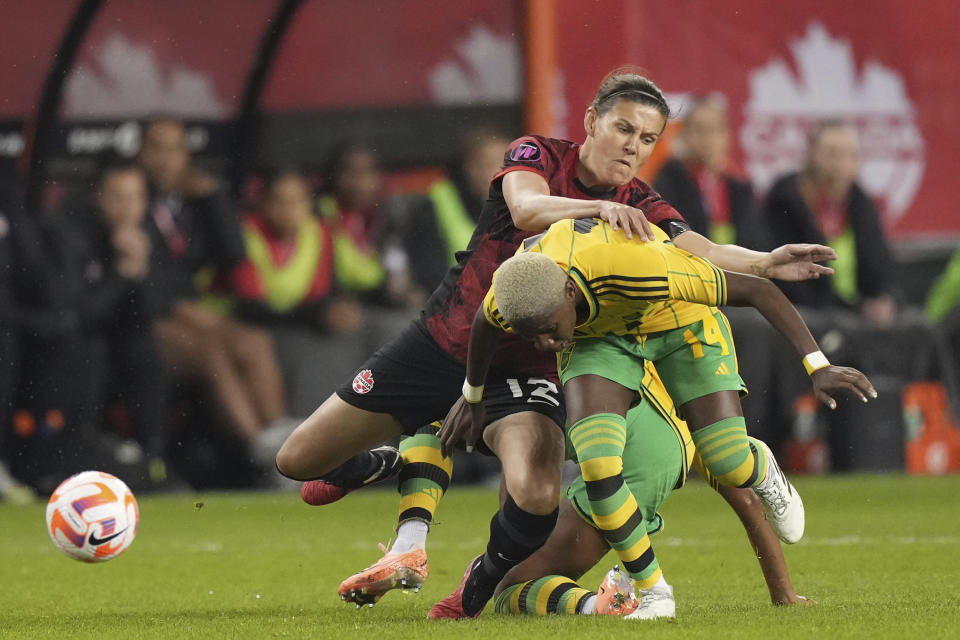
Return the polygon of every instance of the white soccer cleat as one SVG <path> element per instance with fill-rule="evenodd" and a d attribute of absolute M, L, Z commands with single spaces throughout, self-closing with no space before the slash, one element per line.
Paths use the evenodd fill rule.
<path fill-rule="evenodd" d="M 639 605 L 635 611 L 622 617 L 623 619 L 640 620 L 651 620 L 659 618 L 675 618 L 675 601 L 672 586 L 668 585 L 656 586 L 639 592 Z"/>
<path fill-rule="evenodd" d="M 778 465 L 771 450 L 764 442 L 753 439 L 756 444 L 764 448 L 767 460 L 767 468 L 764 480 L 752 489 L 761 501 L 768 521 L 782 542 L 793 545 L 803 537 L 805 522 L 804 507 L 800 496 Z"/>

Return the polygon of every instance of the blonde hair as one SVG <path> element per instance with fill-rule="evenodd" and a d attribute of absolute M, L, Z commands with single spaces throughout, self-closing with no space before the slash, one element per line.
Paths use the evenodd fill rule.
<path fill-rule="evenodd" d="M 541 253 L 530 252 L 516 255 L 503 262 L 494 275 L 493 284 L 494 295 L 500 312 L 507 323 L 514 326 L 535 320 L 554 310 L 563 302 L 567 275 L 563 269 L 552 259 Z"/>

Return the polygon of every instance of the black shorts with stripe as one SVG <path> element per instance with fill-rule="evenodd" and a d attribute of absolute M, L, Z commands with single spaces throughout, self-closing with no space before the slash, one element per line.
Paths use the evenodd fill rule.
<path fill-rule="evenodd" d="M 348 404 L 367 411 L 390 414 L 401 423 L 405 434 L 412 435 L 422 426 L 444 418 L 451 407 L 461 396 L 466 367 L 437 345 L 420 321 L 415 321 L 398 337 L 374 353 L 357 371 L 353 379 L 336 390 L 337 395 Z M 540 376 L 511 372 L 508 367 L 492 368 L 486 380 L 483 399 L 487 425 L 506 416 L 526 411 L 533 411 L 548 417 L 562 430 L 565 421 L 562 389 L 556 369 L 545 371 Z"/>

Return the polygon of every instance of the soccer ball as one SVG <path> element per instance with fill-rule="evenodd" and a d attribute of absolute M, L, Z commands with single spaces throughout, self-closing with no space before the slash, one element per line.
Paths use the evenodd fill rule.
<path fill-rule="evenodd" d="M 131 544 L 137 532 L 139 517 L 138 505 L 131 491 L 123 481 L 107 473 L 96 471 L 85 471 L 69 478 L 59 485 L 50 498 L 46 511 L 47 530 L 55 545 L 68 556 L 86 562 L 100 562 L 112 559 L 124 552 Z"/>

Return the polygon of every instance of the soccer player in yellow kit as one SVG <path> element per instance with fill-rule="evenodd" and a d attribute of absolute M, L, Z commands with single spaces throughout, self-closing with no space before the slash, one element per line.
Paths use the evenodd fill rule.
<path fill-rule="evenodd" d="M 623 454 L 623 479 L 638 505 L 646 532 L 651 536 L 663 529 L 663 520 L 657 512 L 671 492 L 683 486 L 692 467 L 730 504 L 742 521 L 761 566 L 772 602 L 777 605 L 809 604 L 813 603 L 795 592 L 778 540 L 752 490 L 720 486 L 705 469 L 693 446 L 688 427 L 679 417 L 653 366 L 648 361 L 640 392 L 644 400 L 630 409 L 626 416 L 626 437 Z M 609 571 L 596 592 L 584 588 L 575 582 L 602 559 L 611 548 L 595 521 L 587 491 L 587 484 L 581 475 L 572 482 L 561 505 L 558 522 L 544 546 L 509 572 L 497 587 L 496 610 L 500 613 L 543 615 L 564 614 L 620 615 L 627 618 L 648 619 L 674 616 L 671 590 L 661 590 L 660 599 L 649 589 L 637 600 L 632 580 L 617 568 Z"/>
<path fill-rule="evenodd" d="M 463 402 L 453 407 L 439 436 L 446 452 L 463 439 L 471 449 L 483 423 L 482 393 L 490 355 L 502 332 L 514 332 L 534 342 L 539 349 L 556 352 L 568 410 L 567 435 L 580 465 L 595 522 L 641 590 L 670 588 L 662 579 L 635 499 L 623 480 L 623 454 L 626 432 L 625 416 L 643 382 L 645 360 L 652 361 L 689 428 L 707 470 L 722 485 L 755 489 L 770 522 L 783 542 L 794 543 L 802 537 L 804 522 L 802 501 L 780 470 L 766 445 L 748 440 L 738 397 L 746 389 L 737 371 L 735 352 L 726 319 L 715 307 L 726 304 L 753 305 L 794 345 L 808 369 L 819 399 L 832 408 L 837 405 L 829 394 L 846 389 L 864 400 L 876 393 L 860 371 L 829 365 L 795 309 L 769 280 L 720 270 L 707 261 L 672 246 L 666 235 L 654 229 L 658 241 L 645 243 L 627 238 L 598 219 L 558 221 L 542 234 L 525 240 L 517 255 L 502 263 L 472 325 Z"/>

